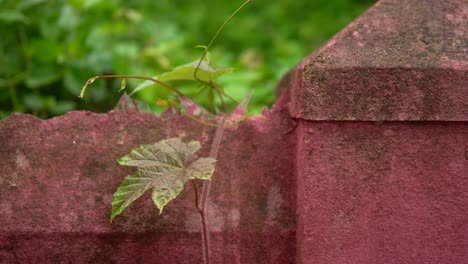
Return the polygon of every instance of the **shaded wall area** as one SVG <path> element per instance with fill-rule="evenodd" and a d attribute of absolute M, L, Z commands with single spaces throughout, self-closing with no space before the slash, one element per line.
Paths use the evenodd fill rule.
<path fill-rule="evenodd" d="M 304 122 L 299 124 L 298 133 L 299 146 L 298 153 L 298 204 L 300 215 L 298 219 L 298 257 L 302 263 L 465 263 L 468 256 L 466 250 L 468 246 L 468 202 L 467 144 L 468 134 L 466 122 Z"/>
<path fill-rule="evenodd" d="M 199 215 L 195 208 L 194 193 L 191 185 L 187 183 L 181 196 L 169 204 L 161 216 L 148 195 L 144 195 L 109 224 L 112 194 L 123 179 L 133 169 L 121 166 L 115 161 L 136 146 L 155 142 L 168 137 L 181 137 L 185 140 L 199 140 L 203 146 L 200 155 L 208 156 L 214 130 L 185 117 L 168 113 L 162 117 L 128 110 L 99 114 L 84 112 L 74 112 L 48 120 L 40 120 L 32 116 L 15 114 L 0 123 L 0 167 L 2 172 L 0 182 L 0 263 L 48 262 L 102 263 L 201 263 L 202 254 Z M 292 123 L 283 107 L 279 106 L 260 119 L 252 119 L 227 129 L 223 139 L 213 180 L 208 210 L 213 259 L 214 263 L 288 263 L 295 257 L 295 197 L 294 156 Z"/>

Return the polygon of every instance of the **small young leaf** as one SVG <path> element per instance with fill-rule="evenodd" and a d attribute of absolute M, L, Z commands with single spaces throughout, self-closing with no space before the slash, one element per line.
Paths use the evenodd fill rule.
<path fill-rule="evenodd" d="M 158 98 L 156 102 L 157 105 L 161 107 L 169 107 L 169 103 L 168 100 L 165 100 Z"/>
<path fill-rule="evenodd" d="M 122 79 L 121 84 L 119 91 L 119 92 L 125 89 L 126 87 L 126 83 L 127 85 L 126 79 Z"/>
<path fill-rule="evenodd" d="M 208 53 L 208 46 L 202 45 L 198 45 L 196 46 L 195 47 L 195 48 L 199 48 L 204 49 L 205 53 L 205 57 L 204 60 L 206 60 L 209 64 L 211 60 L 211 55 L 209 51 Z"/>
<path fill-rule="evenodd" d="M 194 74 L 200 60 L 197 60 L 190 63 L 179 66 L 173 69 L 172 71 L 166 72 L 152 78 L 165 82 L 167 81 L 180 80 L 196 80 Z M 218 69 L 214 68 L 205 60 L 203 60 L 197 72 L 197 78 L 205 82 L 210 82 L 216 78 L 225 74 L 233 72 L 233 68 L 222 68 Z M 135 88 L 136 89 L 129 94 L 131 95 L 147 87 L 156 84 L 151 81 L 146 81 L 141 84 Z"/>
<path fill-rule="evenodd" d="M 149 189 L 153 189 L 152 198 L 154 203 L 159 209 L 161 214 L 164 207 L 182 191 L 184 185 L 188 180 L 195 179 L 210 180 L 214 172 L 214 164 L 216 160 L 211 158 L 201 158 L 193 162 L 189 161 L 193 154 L 200 149 L 200 144 L 197 140 L 185 143 L 179 138 L 171 138 L 152 145 L 144 145 L 134 149 L 130 153 L 119 160 L 120 165 L 137 167 L 137 171 L 132 174 L 127 176 L 114 194 L 114 198 L 112 202 L 112 210 L 110 221 L 118 215 L 127 207 Z"/>

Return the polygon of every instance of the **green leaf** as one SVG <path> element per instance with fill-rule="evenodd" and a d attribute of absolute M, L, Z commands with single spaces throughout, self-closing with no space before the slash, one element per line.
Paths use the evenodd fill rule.
<path fill-rule="evenodd" d="M 200 48 L 204 50 L 206 54 L 205 55 L 204 61 L 205 59 L 209 64 L 211 60 L 211 56 L 210 52 L 206 51 L 208 50 L 208 47 L 204 45 L 198 45 L 194 47 L 196 48 Z"/>
<path fill-rule="evenodd" d="M 63 44 L 58 42 L 58 41 L 46 39 L 36 38 L 37 39 L 32 39 L 29 48 L 30 48 L 29 52 L 33 54 L 35 61 L 46 62 L 55 62 L 62 56 L 63 52 Z"/>
<path fill-rule="evenodd" d="M 21 2 L 20 0 L 17 6 L 17 9 L 20 10 L 26 10 L 33 7 L 43 3 L 47 1 L 45 0 L 22 0 Z"/>
<path fill-rule="evenodd" d="M 119 92 L 125 89 L 126 87 L 126 83 L 127 85 L 126 79 L 122 79 L 121 84 L 119 91 Z"/>
<path fill-rule="evenodd" d="M 185 183 L 189 180 L 194 179 L 210 180 L 214 172 L 214 164 L 216 160 L 211 158 L 201 158 L 192 162 L 191 159 L 192 155 L 200 149 L 200 144 L 197 140 L 185 143 L 179 138 L 172 138 L 150 145 L 144 145 L 134 149 L 130 153 L 119 160 L 121 165 L 138 167 L 137 171 L 132 174 L 127 176 L 114 194 L 114 198 L 112 202 L 112 211 L 110 219 L 111 223 L 113 219 L 123 211 L 127 207 L 149 189 L 153 189 L 152 198 L 154 203 L 162 213 L 163 208 L 181 192 Z"/>
<path fill-rule="evenodd" d="M 190 63 L 179 66 L 170 71 L 151 78 L 157 79 L 164 82 L 166 81 L 181 80 L 196 80 L 194 73 L 198 65 L 199 59 Z M 233 72 L 233 68 L 222 68 L 218 69 L 214 68 L 204 59 L 201 63 L 197 72 L 197 78 L 205 82 L 210 82 L 216 78 L 225 74 Z M 147 87 L 156 84 L 151 81 L 145 81 L 134 90 L 130 95 L 131 95 Z"/>
<path fill-rule="evenodd" d="M 27 87 L 34 89 L 38 88 L 42 86 L 48 85 L 60 79 L 60 71 L 57 65 L 53 63 L 34 63 L 30 70 L 27 74 L 25 83 Z"/>
<path fill-rule="evenodd" d="M 14 10 L 3 10 L 1 11 L 0 12 L 0 22 L 3 22 L 8 24 L 10 23 L 14 23 L 19 22 L 17 23 L 29 24 L 31 20 L 22 13 Z"/>

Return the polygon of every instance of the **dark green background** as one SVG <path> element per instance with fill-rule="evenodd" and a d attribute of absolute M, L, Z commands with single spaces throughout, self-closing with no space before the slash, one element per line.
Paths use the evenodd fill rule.
<path fill-rule="evenodd" d="M 120 86 L 120 80 L 97 80 L 90 88 L 84 100 L 76 98 L 88 77 L 100 74 L 129 74 L 153 76 L 199 58 L 203 50 L 193 48 L 197 45 L 206 45 L 222 23 L 244 1 L 194 0 L 190 1 L 126 0 L 0 0 L 0 117 L 7 117 L 12 111 L 32 113 L 43 118 L 62 114 L 73 109 L 83 109 L 100 112 L 112 109 L 121 94 L 117 92 Z M 211 50 L 213 65 L 221 67 L 235 67 L 235 73 L 219 78 L 219 83 L 233 97 L 240 99 L 250 90 L 254 91 L 251 107 L 251 112 L 259 112 L 263 105 L 271 105 L 275 98 L 274 86 L 284 73 L 360 14 L 375 1 L 371 0 L 307 0 L 285 1 L 254 0 L 241 11 L 225 29 Z M 158 98 L 165 98 L 169 95 L 163 88 L 153 87 L 138 93 L 136 97 L 146 101 L 153 109 Z M 198 88 L 175 83 L 186 93 L 194 94 L 194 99 L 204 104 L 208 98 L 206 94 L 195 95 Z M 128 80 L 127 88 L 133 89 L 140 81 Z"/>

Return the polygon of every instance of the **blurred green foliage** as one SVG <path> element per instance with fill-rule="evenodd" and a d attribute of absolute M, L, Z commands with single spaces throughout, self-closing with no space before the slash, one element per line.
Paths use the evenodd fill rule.
<path fill-rule="evenodd" d="M 117 92 L 120 86 L 120 80 L 99 80 L 91 85 L 84 100 L 76 98 L 88 78 L 101 74 L 128 74 L 153 76 L 200 57 L 202 50 L 193 48 L 197 45 L 206 45 L 225 19 L 241 4 L 243 0 L 228 1 L 208 0 L 201 1 L 163 0 L 68 0 L 0 0 L 0 97 L 0 117 L 8 116 L 12 111 L 32 113 L 43 118 L 62 114 L 73 109 L 84 109 L 100 112 L 113 108 L 121 94 Z M 375 0 L 315 0 L 281 1 L 254 0 L 231 21 L 211 50 L 212 63 L 218 67 L 235 67 L 234 73 L 221 77 L 218 83 L 234 98 L 240 99 L 253 89 L 254 93 L 251 103 L 252 111 L 259 112 L 263 105 L 270 105 L 275 99 L 275 84 L 283 74 L 366 9 Z M 167 90 L 156 86 L 139 92 L 136 96 L 145 101 L 152 107 L 156 107 L 155 100 L 169 96 Z M 185 88 L 185 83 L 179 83 L 183 92 L 195 96 L 195 100 L 204 103 L 207 97 L 204 93 L 198 94 L 199 89 Z M 127 88 L 135 88 L 142 81 L 128 80 Z"/>

